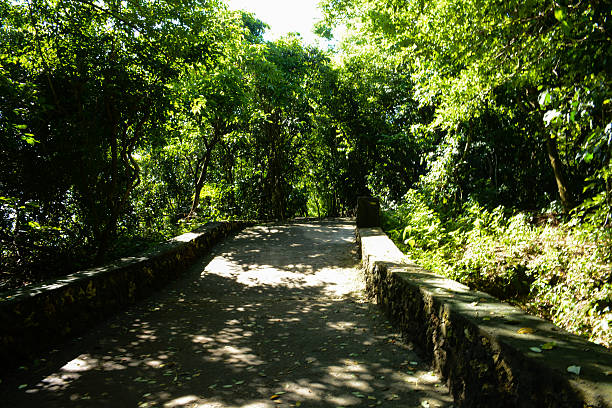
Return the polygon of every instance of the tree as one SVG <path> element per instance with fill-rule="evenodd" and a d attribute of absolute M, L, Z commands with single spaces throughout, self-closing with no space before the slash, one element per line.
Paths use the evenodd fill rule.
<path fill-rule="evenodd" d="M 558 102 L 571 100 L 584 107 L 585 115 L 579 115 L 577 110 L 566 112 L 571 122 L 588 117 L 589 126 L 580 126 L 579 136 L 562 141 L 569 143 L 568 150 L 586 149 L 584 142 L 591 135 L 602 134 L 610 109 L 603 103 L 610 96 L 609 77 L 606 67 L 610 58 L 610 48 L 605 46 L 609 36 L 609 8 L 602 2 L 580 2 L 510 1 L 502 4 L 488 0 L 438 0 L 429 2 L 382 0 L 330 0 L 323 2 L 329 22 L 343 20 L 373 44 L 388 51 L 388 56 L 397 66 L 406 68 L 415 84 L 414 95 L 421 106 L 434 106 L 436 114 L 428 125 L 431 130 L 443 130 L 446 134 L 446 144 L 467 152 L 471 147 L 469 127 L 472 121 L 492 112 L 503 120 L 512 120 L 517 114 L 528 121 L 529 135 L 515 135 L 519 138 L 528 137 L 536 139 L 548 156 L 560 197 L 566 209 L 572 208 L 572 195 L 578 195 L 589 173 L 560 150 L 556 132 L 550 133 L 549 118 L 553 115 L 561 120 L 563 115 L 541 109 L 538 102 L 555 90 Z M 599 165 L 605 167 L 610 160 L 608 155 Z M 596 98 L 587 90 L 600 89 Z M 457 154 L 453 160 L 461 159 L 464 155 Z M 532 111 L 537 111 L 538 115 L 528 115 Z M 595 109 L 586 108 L 590 103 Z"/>
<path fill-rule="evenodd" d="M 244 84 L 241 70 L 236 61 L 226 59 L 218 64 L 212 72 L 207 72 L 205 76 L 194 72 L 187 81 L 183 82 L 184 89 L 181 90 L 184 102 L 189 108 L 188 114 L 192 120 L 192 124 L 202 147 L 201 151 L 196 154 L 194 170 L 195 179 L 194 186 L 194 194 L 189 216 L 194 216 L 200 203 L 200 193 L 205 182 L 208 170 L 211 163 L 213 152 L 230 133 L 237 131 L 248 118 L 247 91 Z"/>
<path fill-rule="evenodd" d="M 262 190 L 260 212 L 262 218 L 284 219 L 292 215 L 296 209 L 291 207 L 289 199 L 298 189 L 300 170 L 296 166 L 298 158 L 313 129 L 314 97 L 313 91 L 318 85 L 319 72 L 327 62 L 325 55 L 317 49 L 303 46 L 297 37 L 291 36 L 253 49 L 255 53 L 249 59 L 249 72 L 252 76 L 251 81 L 254 109 L 250 130 L 256 147 L 258 164 L 253 167 L 261 169 L 261 178 Z"/>
<path fill-rule="evenodd" d="M 10 171 L 2 172 L 1 189 L 20 208 L 26 203 L 41 210 L 22 212 L 3 207 L 6 218 L 16 216 L 18 221 L 3 239 L 12 240 L 17 247 L 32 244 L 25 241 L 15 244 L 23 235 L 17 225 L 39 225 L 49 227 L 59 237 L 71 236 L 71 242 L 96 246 L 99 259 L 103 257 L 122 226 L 123 215 L 131 204 L 131 194 L 140 181 L 140 169 L 133 152 L 152 134 L 158 131 L 157 124 L 164 121 L 169 94 L 167 85 L 177 78 L 185 65 L 197 62 L 204 64 L 216 51 L 217 9 L 220 5 L 213 1 L 121 3 L 117 1 L 91 2 L 74 0 L 16 3 L 3 1 L 0 9 L 3 13 L 0 48 L 2 86 L 9 92 L 1 99 L 2 127 L 10 131 L 1 133 L 8 149 L 4 152 Z"/>

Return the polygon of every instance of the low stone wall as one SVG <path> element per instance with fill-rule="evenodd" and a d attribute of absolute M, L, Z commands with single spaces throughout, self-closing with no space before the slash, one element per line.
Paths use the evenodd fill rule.
<path fill-rule="evenodd" d="M 92 326 L 101 319 L 147 295 L 175 279 L 198 258 L 210 250 L 212 246 L 232 233 L 251 224 L 240 221 L 209 223 L 194 232 L 181 235 L 140 256 L 124 258 L 117 262 L 103 267 L 82 271 L 48 283 L 0 294 L 0 365 L 5 368 L 31 357 Z"/>
<path fill-rule="evenodd" d="M 380 228 L 359 228 L 356 232 L 360 246 L 368 291 L 403 333 L 431 358 L 434 367 L 447 381 L 457 407 L 612 407 L 612 354 L 606 349 L 562 330 L 544 320 L 527 314 L 484 293 L 471 290 L 466 286 L 430 273 L 416 265 L 406 258 Z M 579 375 L 567 370 L 577 371 L 580 366 Z"/>

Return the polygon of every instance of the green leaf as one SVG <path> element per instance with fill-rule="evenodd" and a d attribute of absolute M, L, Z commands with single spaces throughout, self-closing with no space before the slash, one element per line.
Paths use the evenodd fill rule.
<path fill-rule="evenodd" d="M 562 9 L 556 9 L 554 12 L 554 14 L 555 18 L 559 21 L 563 21 L 566 17 L 566 14 L 564 10 Z"/>
<path fill-rule="evenodd" d="M 414 248 L 416 244 L 416 242 L 414 238 L 411 238 L 404 241 L 404 243 L 408 245 L 412 248 Z"/>
<path fill-rule="evenodd" d="M 32 134 L 27 133 L 21 136 L 21 140 L 22 140 L 31 145 L 35 145 L 36 143 L 40 143 L 40 141 L 36 140 L 33 136 Z"/>
<path fill-rule="evenodd" d="M 549 91 L 547 90 L 546 90 L 540 94 L 538 100 L 538 102 L 542 108 L 548 105 L 552 101 L 552 97 Z"/>
<path fill-rule="evenodd" d="M 547 127 L 548 126 L 553 122 L 555 122 L 562 116 L 561 112 L 553 109 L 548 111 L 544 114 L 543 119 Z"/>
<path fill-rule="evenodd" d="M 37 222 L 33 221 L 29 221 L 28 224 L 32 229 L 41 229 L 41 225 Z"/>

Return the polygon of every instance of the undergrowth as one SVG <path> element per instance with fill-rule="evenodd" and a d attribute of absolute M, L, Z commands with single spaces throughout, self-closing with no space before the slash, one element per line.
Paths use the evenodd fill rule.
<path fill-rule="evenodd" d="M 487 292 L 501 299 L 517 305 L 530 313 L 538 315 L 569 331 L 587 337 L 589 340 L 612 348 L 612 252 L 610 248 L 610 237 L 603 236 L 601 230 L 575 221 L 560 222 L 553 216 L 545 217 L 519 213 L 514 214 L 502 207 L 489 210 L 472 201 L 459 209 L 443 210 L 427 202 L 424 196 L 415 191 L 409 191 L 402 204 L 384 212 L 383 227 L 400 248 L 419 264 L 436 273 L 461 282 L 473 288 Z"/>
<path fill-rule="evenodd" d="M 35 252 L 18 260 L 0 256 L 0 293 L 62 277 L 75 272 L 108 263 L 126 256 L 132 256 L 143 253 L 176 236 L 195 230 L 213 219 L 208 216 L 198 216 L 190 219 L 182 219 L 176 220 L 168 217 L 154 225 L 146 225 L 142 224 L 126 226 L 120 226 L 118 236 L 103 258 L 96 260 L 96 249 L 84 242 L 81 246 L 72 245 L 63 250 L 52 254 L 45 252 Z"/>

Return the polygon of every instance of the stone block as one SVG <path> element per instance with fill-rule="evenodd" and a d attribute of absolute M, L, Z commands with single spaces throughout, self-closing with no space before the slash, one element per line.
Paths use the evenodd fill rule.
<path fill-rule="evenodd" d="M 377 227 L 381 227 L 380 214 L 380 203 L 378 198 L 370 197 L 358 197 L 357 204 L 357 213 L 356 222 L 358 228 Z"/>

